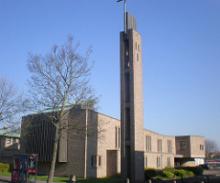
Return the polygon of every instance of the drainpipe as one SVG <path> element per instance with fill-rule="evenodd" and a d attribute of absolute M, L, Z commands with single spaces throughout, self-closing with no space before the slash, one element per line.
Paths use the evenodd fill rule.
<path fill-rule="evenodd" d="M 88 118 L 88 109 L 87 104 L 85 110 L 86 114 L 85 119 L 86 117 L 85 122 L 85 145 L 84 150 L 85 148 L 84 155 L 85 160 L 84 163 L 85 161 L 84 166 L 84 179 L 88 178 L 87 177 L 87 142 L 88 144 L 87 140 L 88 142 L 87 132 Z"/>

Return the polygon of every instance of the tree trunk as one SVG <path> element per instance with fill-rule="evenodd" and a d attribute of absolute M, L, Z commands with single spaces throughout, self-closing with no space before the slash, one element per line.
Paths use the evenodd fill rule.
<path fill-rule="evenodd" d="M 61 110 L 58 118 L 58 122 L 56 126 L 55 124 L 56 131 L 55 132 L 55 139 L 53 149 L 52 160 L 49 174 L 48 179 L 48 183 L 52 183 L 53 181 L 55 170 L 56 163 L 58 150 L 58 145 L 60 137 L 60 130 L 62 129 L 60 129 L 63 118 L 65 105 L 66 105 L 66 98 L 68 91 L 65 91 L 64 98 L 62 104 Z"/>
<path fill-rule="evenodd" d="M 53 150 L 52 159 L 51 165 L 49 173 L 48 180 L 47 182 L 50 183 L 54 182 L 53 181 L 55 169 L 57 157 L 58 148 L 59 138 L 59 133 L 60 121 L 59 121 L 56 127 L 54 128 L 56 128 L 55 135 Z"/>

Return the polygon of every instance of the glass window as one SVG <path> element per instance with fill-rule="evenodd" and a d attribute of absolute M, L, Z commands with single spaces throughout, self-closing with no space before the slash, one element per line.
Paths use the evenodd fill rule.
<path fill-rule="evenodd" d="M 186 148 L 186 142 L 184 141 L 180 141 L 179 145 L 180 144 L 179 146 L 180 148 L 180 151 L 184 151 Z"/>
<path fill-rule="evenodd" d="M 167 159 L 167 167 L 171 167 L 171 158 L 169 156 Z"/>
<path fill-rule="evenodd" d="M 98 156 L 98 165 L 101 166 L 101 156 Z"/>
<path fill-rule="evenodd" d="M 201 144 L 200 146 L 200 150 L 204 150 L 204 145 Z"/>
<path fill-rule="evenodd" d="M 160 168 L 161 166 L 161 158 L 159 157 L 157 157 L 157 162 L 156 160 L 157 166 L 157 168 Z"/>
<path fill-rule="evenodd" d="M 157 148 L 158 152 L 162 152 L 162 141 L 163 140 L 159 139 L 157 141 Z"/>
<path fill-rule="evenodd" d="M 148 160 L 146 155 L 145 160 L 145 168 L 149 167 L 148 166 Z"/>
<path fill-rule="evenodd" d="M 91 166 L 95 168 L 96 167 L 101 166 L 101 156 L 97 155 L 92 155 L 91 158 Z"/>
<path fill-rule="evenodd" d="M 150 152 L 151 150 L 151 136 L 146 136 L 146 151 Z"/>
<path fill-rule="evenodd" d="M 121 139 L 120 128 L 119 127 L 115 127 L 115 146 L 116 150 L 118 148 L 120 148 L 120 144 L 121 142 L 120 137 Z"/>
<path fill-rule="evenodd" d="M 173 141 L 169 140 L 167 142 L 168 153 L 172 153 L 172 142 Z"/>

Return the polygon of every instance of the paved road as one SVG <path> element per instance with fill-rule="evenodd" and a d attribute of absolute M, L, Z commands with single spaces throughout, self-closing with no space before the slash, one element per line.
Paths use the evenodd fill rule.
<path fill-rule="evenodd" d="M 0 183 L 10 182 L 11 177 L 8 177 L 0 176 Z"/>
<path fill-rule="evenodd" d="M 208 170 L 204 170 L 204 175 L 211 175 L 220 176 L 220 169 L 212 169 Z"/>

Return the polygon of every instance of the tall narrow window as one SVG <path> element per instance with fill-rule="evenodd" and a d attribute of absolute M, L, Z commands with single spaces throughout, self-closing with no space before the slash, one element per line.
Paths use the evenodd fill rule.
<path fill-rule="evenodd" d="M 167 145 L 168 153 L 172 153 L 172 141 L 171 140 L 167 140 Z"/>
<path fill-rule="evenodd" d="M 121 146 L 121 130 L 122 129 L 118 128 L 118 148 L 122 147 Z"/>
<path fill-rule="evenodd" d="M 158 169 L 159 168 L 161 167 L 161 159 L 158 155 L 156 163 Z"/>
<path fill-rule="evenodd" d="M 96 157 L 97 156 L 93 155 L 91 157 L 91 167 L 96 167 Z"/>
<path fill-rule="evenodd" d="M 148 159 L 146 155 L 145 160 L 145 168 L 149 167 L 148 166 Z"/>
<path fill-rule="evenodd" d="M 121 137 L 121 132 L 119 127 L 115 127 L 115 147 L 116 149 L 120 148 L 120 147 L 121 139 L 120 141 Z"/>
<path fill-rule="evenodd" d="M 98 156 L 98 166 L 101 166 L 101 156 Z"/>
<path fill-rule="evenodd" d="M 125 63 L 125 69 L 128 69 L 130 67 L 129 56 L 129 50 L 128 52 L 129 48 L 129 44 L 130 43 L 126 42 L 125 47 L 125 60 L 124 65 Z"/>
<path fill-rule="evenodd" d="M 179 141 L 179 150 L 181 151 L 185 151 L 187 147 L 186 144 L 186 142 L 184 141 Z"/>
<path fill-rule="evenodd" d="M 167 159 L 167 167 L 171 167 L 171 158 L 169 156 Z"/>
<path fill-rule="evenodd" d="M 127 107 L 125 113 L 126 120 L 125 118 L 126 127 L 125 131 L 126 133 L 125 138 L 126 136 L 126 140 L 130 140 L 130 109 L 131 108 Z"/>
<path fill-rule="evenodd" d="M 130 101 L 130 75 L 131 74 L 127 73 L 125 75 L 125 99 L 128 104 Z"/>
<path fill-rule="evenodd" d="M 146 151 L 149 152 L 151 151 L 151 136 L 146 136 Z"/>
<path fill-rule="evenodd" d="M 91 167 L 95 168 L 99 166 L 101 166 L 101 156 L 99 155 L 92 155 L 91 158 Z"/>
<path fill-rule="evenodd" d="M 157 141 L 157 148 L 158 152 L 162 152 L 162 141 L 163 140 L 159 139 Z"/>

